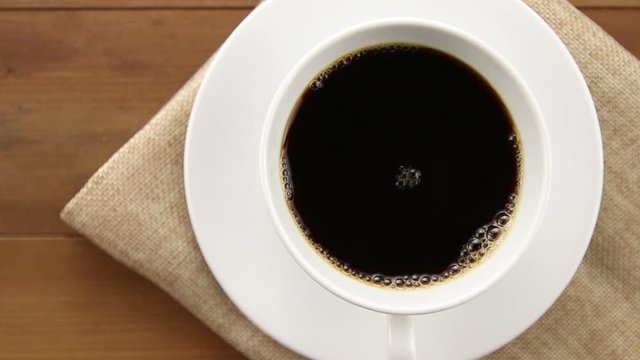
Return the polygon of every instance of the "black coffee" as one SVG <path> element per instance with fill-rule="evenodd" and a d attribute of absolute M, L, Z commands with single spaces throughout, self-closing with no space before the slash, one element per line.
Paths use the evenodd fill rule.
<path fill-rule="evenodd" d="M 401 44 L 388 44 L 362 50 L 341 58 L 318 75 L 301 97 L 292 115 L 283 150 L 283 180 L 287 199 L 301 229 L 319 252 L 345 273 L 375 284 L 397 287 L 416 286 L 442 281 L 459 273 L 481 260 L 494 246 L 509 223 L 514 210 L 519 177 L 520 153 L 514 125 L 507 110 L 496 92 L 475 70 L 450 55 L 425 47 Z"/>

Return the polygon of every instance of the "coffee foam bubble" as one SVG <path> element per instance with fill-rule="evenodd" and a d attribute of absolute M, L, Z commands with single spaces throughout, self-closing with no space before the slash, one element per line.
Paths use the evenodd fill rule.
<path fill-rule="evenodd" d="M 395 43 L 393 44 L 383 44 L 358 50 L 348 54 L 340 58 L 329 65 L 316 76 L 309 84 L 309 88 L 312 90 L 319 90 L 324 87 L 324 83 L 331 73 L 341 68 L 343 68 L 361 59 L 364 54 L 377 53 L 417 52 L 419 47 L 412 44 L 401 44 Z"/>

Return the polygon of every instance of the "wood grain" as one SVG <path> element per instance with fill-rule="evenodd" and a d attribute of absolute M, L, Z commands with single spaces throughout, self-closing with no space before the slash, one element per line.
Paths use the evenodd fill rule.
<path fill-rule="evenodd" d="M 197 8 L 254 8 L 261 0 L 112 0 L 108 1 L 102 0 L 0 0 L 0 10 L 5 9 L 117 9 L 148 8 L 155 9 L 162 8 L 166 9 Z M 610 0 L 613 1 L 621 1 L 619 0 Z"/>
<path fill-rule="evenodd" d="M 585 14 L 599 25 L 629 51 L 637 57 L 640 57 L 640 8 L 623 10 L 617 9 L 590 9 L 584 10 Z"/>
<path fill-rule="evenodd" d="M 59 220 L 58 212 L 99 166 L 143 125 L 205 60 L 247 14 L 248 10 L 199 10 L 31 11 L 0 11 L 0 132 L 0 234 L 73 234 L 72 230 Z M 586 14 L 595 20 L 635 54 L 640 56 L 640 9 L 587 9 Z"/>
<path fill-rule="evenodd" d="M 251 8 L 258 4 L 261 0 L 114 0 L 110 1 L 100 0 L 0 0 L 0 9 L 91 9 L 158 8 Z M 576 6 L 583 7 L 600 7 L 613 8 L 640 7 L 640 0 L 570 0 L 570 2 Z"/>
<path fill-rule="evenodd" d="M 163 105 L 210 55 L 246 15 L 248 10 L 129 10 L 125 11 L 96 11 L 0 12 L 0 140 L 0 234 L 67 234 L 73 232 L 58 219 L 59 211 L 93 173 Z"/>
<path fill-rule="evenodd" d="M 578 7 L 587 8 L 585 7 L 602 8 L 627 8 L 640 7 L 640 0 L 570 0 L 571 3 Z"/>
<path fill-rule="evenodd" d="M 208 329 L 156 286 L 125 268 L 85 240 L 55 237 L 47 239 L 0 240 L 0 359 L 61 359 L 109 360 L 116 359 L 243 359 L 241 355 Z"/>

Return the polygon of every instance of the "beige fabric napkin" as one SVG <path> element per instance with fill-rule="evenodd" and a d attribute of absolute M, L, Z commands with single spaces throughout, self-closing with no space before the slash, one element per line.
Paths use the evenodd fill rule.
<path fill-rule="evenodd" d="M 604 200 L 597 230 L 586 259 L 568 289 L 547 314 L 523 335 L 490 357 L 497 359 L 606 359 L 640 358 L 640 62 L 565 0 L 525 0 L 529 5 L 551 25 L 569 48 L 586 77 L 597 106 L 605 143 L 606 175 Z M 152 281 L 174 297 L 209 327 L 247 356 L 254 359 L 286 359 L 298 357 L 262 333 L 245 318 L 226 297 L 206 267 L 192 234 L 184 200 L 182 166 L 184 136 L 191 105 L 203 75 L 202 68 L 150 122 L 106 163 L 63 210 L 62 219 L 115 258 Z"/>

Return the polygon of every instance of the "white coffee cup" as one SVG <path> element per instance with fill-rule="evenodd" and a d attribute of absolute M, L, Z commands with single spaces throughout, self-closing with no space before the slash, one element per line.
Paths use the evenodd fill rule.
<path fill-rule="evenodd" d="M 333 294 L 357 306 L 389 314 L 389 359 L 414 359 L 415 353 L 411 315 L 433 313 L 457 306 L 476 297 L 506 274 L 521 256 L 535 236 L 547 203 L 550 180 L 550 152 L 547 134 L 541 114 L 529 90 L 517 73 L 501 56 L 471 35 L 446 25 L 414 19 L 391 19 L 364 24 L 347 30 L 332 37 L 310 51 L 290 72 L 282 82 L 271 104 L 262 134 L 260 171 L 264 194 L 272 221 L 287 249 L 298 264 L 316 281 Z M 332 266 L 314 249 L 300 231 L 289 210 L 282 186 L 280 167 L 283 141 L 293 112 L 301 95 L 319 72 L 339 58 L 356 50 L 385 43 L 410 43 L 435 48 L 462 60 L 484 76 L 502 98 L 516 125 L 521 145 L 523 168 L 516 212 L 510 228 L 504 235 L 500 245 L 478 266 L 442 284 L 407 290 L 377 287 L 349 277 Z"/>

